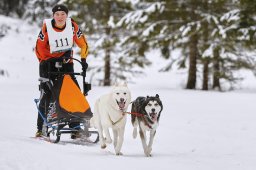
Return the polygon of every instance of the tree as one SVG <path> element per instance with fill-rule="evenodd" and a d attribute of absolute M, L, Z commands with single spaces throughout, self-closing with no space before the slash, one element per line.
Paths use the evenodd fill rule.
<path fill-rule="evenodd" d="M 123 27 L 117 27 L 117 23 L 126 12 L 130 10 L 130 3 L 125 1 L 114 0 L 102 1 L 84 0 L 76 1 L 70 0 L 66 1 L 70 8 L 78 11 L 76 15 L 72 16 L 82 25 L 82 29 L 87 33 L 89 41 L 90 48 L 90 52 L 95 58 L 95 60 L 100 60 L 104 57 L 104 66 L 90 66 L 90 70 L 93 75 L 104 73 L 103 78 L 99 78 L 101 83 L 105 86 L 109 86 L 116 80 L 124 80 L 128 78 L 127 74 L 136 74 L 137 72 L 132 69 L 134 65 L 139 65 L 140 63 L 132 61 L 141 61 L 134 55 L 129 55 L 134 50 L 130 48 L 131 51 L 128 51 L 128 46 L 122 44 L 127 41 L 126 36 L 131 33 Z"/>
<path fill-rule="evenodd" d="M 211 42 L 205 50 L 207 50 L 208 55 L 205 55 L 205 52 L 203 50 L 203 57 L 207 56 L 212 64 L 212 76 L 213 74 L 212 83 L 212 88 L 221 90 L 221 81 L 224 82 L 230 83 L 230 88 L 232 88 L 233 84 L 242 79 L 236 76 L 235 76 L 234 72 L 240 69 L 244 68 L 251 69 L 252 67 L 250 63 L 251 59 L 247 59 L 251 57 L 246 57 L 244 54 L 250 49 L 245 46 L 249 41 L 246 37 L 251 37 L 247 29 L 250 29 L 250 27 L 240 29 L 242 28 L 239 27 L 242 17 L 241 9 L 241 4 L 238 2 L 234 4 L 232 1 L 227 0 L 220 3 L 216 3 L 217 6 L 209 8 L 208 13 L 208 18 L 211 18 L 209 24 L 211 27 L 207 28 L 211 34 Z M 243 36 L 241 38 L 241 32 Z"/>
<path fill-rule="evenodd" d="M 35 22 L 40 26 L 42 26 L 43 22 L 44 19 L 51 18 L 52 16 L 52 11 L 51 11 L 53 6 L 57 4 L 60 0 L 29 0 L 28 4 L 26 6 L 27 9 L 25 13 L 24 14 L 24 18 L 28 18 L 31 22 Z"/>
<path fill-rule="evenodd" d="M 21 18 L 23 15 L 26 8 L 25 7 L 27 3 L 30 0 L 3 0 L 1 1 L 0 2 L 0 14 L 2 14 L 8 16 L 15 16 L 19 18 Z"/>
<path fill-rule="evenodd" d="M 131 11 L 127 12 L 118 23 L 119 26 L 126 27 L 127 31 L 135 33 L 126 35 L 126 41 L 124 41 L 123 45 L 131 45 L 137 50 L 130 50 L 132 56 L 133 55 L 144 56 L 144 53 L 153 49 L 160 49 L 163 57 L 168 58 L 170 55 L 171 30 L 171 21 L 170 23 L 171 11 L 170 9 L 171 3 L 169 0 L 164 0 L 156 2 L 151 0 L 145 0 L 141 1 L 131 1 L 132 5 Z M 141 65 L 143 65 L 143 61 L 141 61 Z"/>
<path fill-rule="evenodd" d="M 174 48 L 182 48 L 182 52 L 184 57 L 180 57 L 178 63 L 183 68 L 188 55 L 189 57 L 189 70 L 188 75 L 187 88 L 191 89 L 195 88 L 196 74 L 200 69 L 197 69 L 199 64 L 203 64 L 203 88 L 204 90 L 208 89 L 208 85 L 212 84 L 212 88 L 221 90 L 221 80 L 231 83 L 235 82 L 240 79 L 234 75 L 234 71 L 243 68 L 251 68 L 248 58 L 241 54 L 241 47 L 246 47 L 242 44 L 249 44 L 249 40 L 253 40 L 253 36 L 255 31 L 255 28 L 250 27 L 242 30 L 237 26 L 240 19 L 241 13 L 239 9 L 239 3 L 235 4 L 230 0 L 208 1 L 196 1 L 191 0 L 191 1 L 182 2 L 175 7 L 177 7 L 176 20 L 178 17 L 180 22 L 177 22 L 176 31 L 174 31 L 176 34 L 172 40 L 172 44 L 174 44 Z M 207 76 L 212 73 L 212 77 L 210 80 Z M 246 36 L 248 40 L 244 40 Z M 244 13 L 248 14 L 248 11 Z M 212 80 L 212 83 L 208 82 Z"/>

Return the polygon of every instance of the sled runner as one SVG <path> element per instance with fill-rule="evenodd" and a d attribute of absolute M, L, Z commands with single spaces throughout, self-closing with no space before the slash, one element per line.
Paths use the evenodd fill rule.
<path fill-rule="evenodd" d="M 51 95 L 50 99 L 49 106 L 45 107 L 44 113 L 40 112 L 39 106 L 40 100 L 42 96 L 38 99 L 34 100 L 36 104 L 39 114 L 44 121 L 43 130 L 42 129 L 43 135 L 49 138 L 50 142 L 57 143 L 59 142 L 62 134 L 78 134 L 79 132 L 79 137 L 84 139 L 84 141 L 92 143 L 97 143 L 99 140 L 99 135 L 97 131 L 90 128 L 90 120 L 93 114 L 92 113 L 89 104 L 86 99 L 87 93 L 91 89 L 91 85 L 85 82 L 86 72 L 87 66 L 83 65 L 83 63 L 73 57 L 72 60 L 77 62 L 81 64 L 82 68 L 82 72 L 62 72 L 57 68 L 61 68 L 70 58 L 63 57 L 60 59 L 50 59 L 46 61 L 48 65 L 55 62 L 55 66 L 58 71 L 53 71 L 49 70 L 48 74 L 48 78 L 39 77 L 40 84 L 47 85 Z M 82 89 L 83 87 L 83 94 L 81 91 L 75 79 L 78 76 L 82 76 L 83 80 Z M 75 127 L 66 127 L 73 123 L 79 124 Z M 43 93 L 41 91 L 41 96 Z M 54 76 L 54 79 L 51 78 Z"/>

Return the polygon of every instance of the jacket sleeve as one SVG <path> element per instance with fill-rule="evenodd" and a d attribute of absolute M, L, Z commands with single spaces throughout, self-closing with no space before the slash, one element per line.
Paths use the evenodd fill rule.
<path fill-rule="evenodd" d="M 80 48 L 84 48 L 86 51 L 86 56 L 88 53 L 88 44 L 84 34 L 82 32 L 78 25 L 73 21 L 72 20 L 74 27 L 74 37 L 73 37 L 75 42 L 78 46 Z"/>

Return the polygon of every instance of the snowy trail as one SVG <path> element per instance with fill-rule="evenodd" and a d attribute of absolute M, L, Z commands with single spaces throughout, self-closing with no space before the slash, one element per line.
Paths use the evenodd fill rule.
<path fill-rule="evenodd" d="M 256 165 L 254 159 L 256 155 L 255 143 L 256 137 L 254 131 L 256 127 L 255 123 L 256 117 L 254 113 L 255 107 L 252 101 L 255 101 L 255 94 L 251 93 L 233 92 L 223 93 L 165 89 L 158 89 L 153 87 L 143 88 L 138 85 L 132 85 L 130 88 L 133 93 L 133 97 L 142 95 L 158 93 L 163 101 L 164 107 L 160 123 L 153 146 L 153 158 L 148 158 L 144 157 L 142 147 L 139 139 L 132 139 L 132 129 L 129 117 L 127 123 L 123 148 L 124 156 L 115 156 L 113 146 L 109 145 L 106 150 L 101 150 L 99 145 L 74 145 L 71 141 L 66 139 L 58 144 L 52 144 L 47 142 L 31 139 L 35 132 L 36 110 L 32 98 L 38 94 L 36 84 L 23 83 L 15 84 L 17 83 L 5 81 L 5 83 L 1 83 L 1 97 L 0 101 L 1 105 L 1 116 L 2 120 L 0 126 L 2 130 L 0 138 L 0 169 L 68 169 L 72 168 L 115 169 L 132 169 L 136 168 L 143 169 L 155 169 L 161 167 L 161 169 L 205 169 L 209 170 L 224 169 L 253 169 Z M 92 106 L 98 96 L 109 91 L 109 88 L 94 87 L 89 96 L 88 99 Z"/>

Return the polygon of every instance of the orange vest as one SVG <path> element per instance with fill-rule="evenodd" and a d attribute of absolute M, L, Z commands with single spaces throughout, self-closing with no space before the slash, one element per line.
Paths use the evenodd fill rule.
<path fill-rule="evenodd" d="M 38 38 L 36 44 L 35 50 L 37 57 L 39 60 L 39 62 L 52 58 L 57 58 L 63 56 L 63 54 L 66 52 L 54 53 L 50 53 L 50 49 L 48 35 L 47 30 L 45 22 L 38 36 Z M 73 39 L 78 46 L 78 47 L 82 48 L 86 48 L 87 51 L 88 49 L 88 45 L 85 37 L 78 26 L 73 19 L 72 19 L 73 35 Z M 54 20 L 52 20 L 52 24 L 55 31 L 60 32 L 64 30 L 65 28 L 65 27 L 60 29 L 54 26 Z"/>

